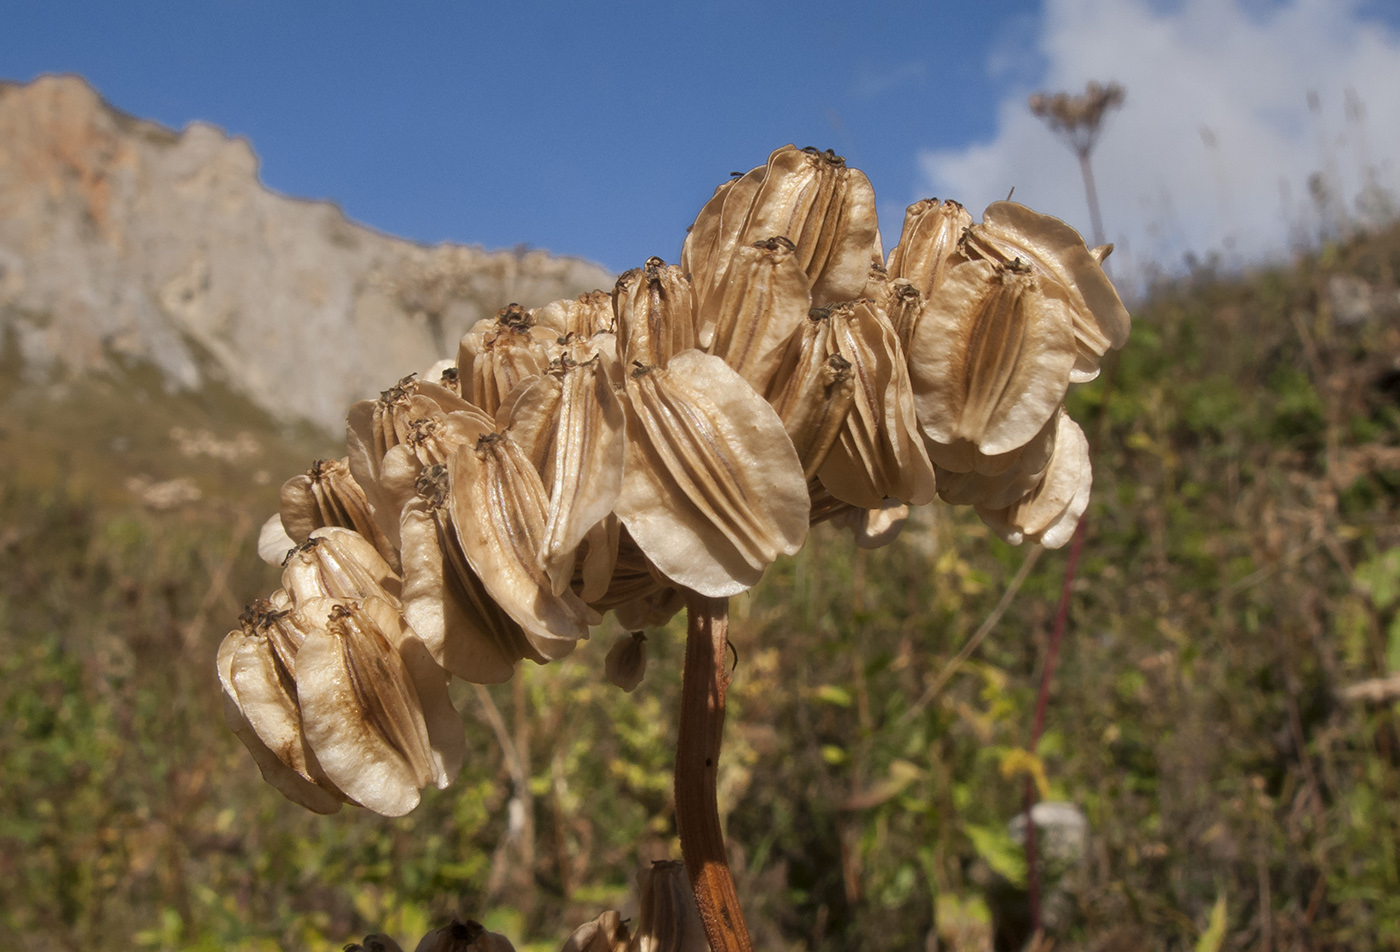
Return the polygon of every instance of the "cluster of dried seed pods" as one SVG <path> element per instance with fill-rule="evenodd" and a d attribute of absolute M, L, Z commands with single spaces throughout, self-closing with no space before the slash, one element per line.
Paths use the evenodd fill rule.
<path fill-rule="evenodd" d="M 230 719 L 271 782 L 301 804 L 325 813 L 347 800 L 390 815 L 411 810 L 426 783 L 447 784 L 462 758 L 462 733 L 445 695 L 449 675 L 480 683 L 503 682 L 522 658 L 543 663 L 568 654 L 610 610 L 628 630 L 661 625 L 693 594 L 719 600 L 751 587 L 778 556 L 799 551 L 813 522 L 839 517 L 865 546 L 890 542 L 910 507 L 935 500 L 970 506 L 1004 539 L 1062 545 L 1087 505 L 1090 477 L 1087 441 L 1062 408 L 1069 384 L 1094 378 L 1103 353 L 1126 342 L 1129 317 L 1099 265 L 1107 249 L 1090 250 L 1068 225 L 1007 201 L 990 206 L 979 224 L 956 202 L 922 201 L 909 208 L 899 243 L 885 260 L 868 179 L 832 153 L 787 146 L 761 166 L 722 185 L 698 215 L 676 266 L 655 258 L 618 278 L 615 288 L 529 310 L 512 305 L 467 331 L 456 356 L 349 409 L 345 460 L 319 462 L 283 487 L 281 511 L 264 527 L 260 553 L 285 567 L 282 590 L 254 606 L 225 641 L 218 661 Z M 609 676 L 630 690 L 642 677 L 644 642 L 630 638 L 609 656 Z"/>

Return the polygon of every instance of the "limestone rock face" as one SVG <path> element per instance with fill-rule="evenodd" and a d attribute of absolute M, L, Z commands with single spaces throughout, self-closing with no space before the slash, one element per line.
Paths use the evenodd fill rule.
<path fill-rule="evenodd" d="M 76 373 L 107 369 L 125 360 L 153 363 L 173 386 L 195 389 L 212 374 L 282 419 L 302 419 L 338 431 L 347 406 L 455 352 L 457 339 L 473 322 L 514 301 L 530 307 L 613 283 L 613 276 L 595 264 L 540 252 L 492 252 L 460 245 L 421 246 L 352 222 L 332 203 L 299 200 L 272 193 L 259 182 L 257 158 L 249 143 L 198 121 L 179 132 L 120 113 L 77 76 L 50 76 L 25 85 L 0 84 L 0 352 L 17 348 L 27 368 Z"/>

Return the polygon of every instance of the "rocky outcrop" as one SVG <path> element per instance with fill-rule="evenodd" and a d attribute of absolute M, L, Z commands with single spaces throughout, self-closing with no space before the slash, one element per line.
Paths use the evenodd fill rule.
<path fill-rule="evenodd" d="M 530 306 L 612 284 L 612 276 L 597 265 L 540 252 L 492 252 L 460 245 L 419 246 L 352 222 L 332 203 L 297 200 L 270 192 L 258 180 L 258 160 L 249 142 L 197 121 L 179 133 L 116 111 L 79 77 L 52 75 L 25 85 L 0 84 L 0 349 L 17 349 L 28 368 L 80 374 L 134 360 L 155 365 L 175 387 L 197 388 L 212 374 L 282 419 L 303 418 L 328 429 L 340 428 L 346 406 L 455 351 L 457 339 L 474 321 L 513 301 Z"/>

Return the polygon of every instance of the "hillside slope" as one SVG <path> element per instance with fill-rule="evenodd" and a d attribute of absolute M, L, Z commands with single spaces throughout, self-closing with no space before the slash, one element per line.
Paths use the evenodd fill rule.
<path fill-rule="evenodd" d="M 455 349 L 456 340 L 472 322 L 513 301 L 531 306 L 611 284 L 612 276 L 596 265 L 543 252 L 491 252 L 459 245 L 420 246 L 351 222 L 332 203 L 297 200 L 270 192 L 258 180 L 258 160 L 249 142 L 197 121 L 179 133 L 116 111 L 79 77 L 53 75 L 26 85 L 0 83 L 0 352 L 16 351 L 32 378 L 35 371 L 90 372 L 133 362 L 153 365 L 171 388 L 197 389 L 213 378 L 282 420 L 304 419 L 328 430 L 338 430 L 348 403 L 378 391 L 396 376 L 420 370 Z"/>

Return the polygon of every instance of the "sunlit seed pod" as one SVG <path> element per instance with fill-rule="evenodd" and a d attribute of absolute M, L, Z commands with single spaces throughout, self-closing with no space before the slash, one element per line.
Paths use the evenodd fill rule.
<path fill-rule="evenodd" d="M 422 472 L 414 499 L 403 509 L 402 526 L 404 576 L 402 601 L 405 618 L 427 647 L 434 660 L 450 673 L 474 683 L 500 683 L 510 678 L 516 662 L 524 658 L 540 662 L 546 660 L 529 642 L 520 626 L 493 600 L 464 554 L 448 505 L 449 487 L 445 466 L 433 466 Z"/>
<path fill-rule="evenodd" d="M 631 938 L 626 922 L 616 910 L 607 910 L 595 919 L 578 927 L 570 936 L 562 947 L 560 952 L 627 952 L 631 943 Z"/>
<path fill-rule="evenodd" d="M 639 920 L 631 948 L 636 952 L 708 952 L 709 946 L 685 868 L 680 862 L 661 861 L 637 873 L 640 896 Z"/>
<path fill-rule="evenodd" d="M 549 502 L 539 557 L 556 596 L 561 596 L 572 580 L 577 552 L 586 534 L 612 512 L 621 490 L 625 455 L 625 416 L 621 404 L 610 383 L 601 354 L 580 365 L 566 358 L 558 367 L 560 395 L 553 445 L 544 469 Z"/>
<path fill-rule="evenodd" d="M 697 294 L 702 298 L 707 297 L 719 274 L 726 270 L 748 215 L 752 200 L 767 171 L 766 165 L 752 169 L 746 174 L 734 173 L 730 180 L 720 185 L 698 215 L 684 242 L 679 264 L 683 272 L 689 275 Z"/>
<path fill-rule="evenodd" d="M 1131 323 L 1129 315 L 1100 264 L 1112 246 L 1089 251 L 1080 235 L 1063 221 L 1012 202 L 997 202 L 987 208 L 982 222 L 967 229 L 960 247 L 963 254 L 1006 265 L 1018 260 L 1030 266 L 1042 280 L 1046 295 L 1063 297 L 1069 308 L 1077 351 L 1071 374 L 1071 382 L 1085 382 L 1097 376 L 1100 358 L 1109 349 L 1121 348 L 1127 340 Z"/>
<path fill-rule="evenodd" d="M 872 302 L 863 300 L 828 308 L 831 331 L 827 347 L 850 363 L 855 395 L 836 442 L 819 469 L 818 478 L 835 497 L 863 509 L 878 509 L 887 497 L 918 506 L 933 500 L 935 489 L 934 470 L 926 454 L 914 410 L 913 397 L 904 355 L 887 317 Z"/>
<path fill-rule="evenodd" d="M 1066 413 L 1058 416 L 1054 452 L 1041 478 L 1031 491 L 1008 507 L 996 510 L 978 505 L 976 511 L 984 522 L 1006 541 L 1016 545 L 1026 541 L 1039 542 L 1047 548 L 1056 548 L 1068 542 L 1079 519 L 1087 507 L 1092 484 L 1092 471 L 1087 440 L 1078 425 Z"/>
<path fill-rule="evenodd" d="M 399 649 L 407 634 L 399 612 L 381 599 L 371 597 L 362 602 L 333 599 L 312 600 L 303 609 L 308 617 L 320 619 L 319 626 L 308 634 L 298 655 L 297 680 L 304 735 L 329 779 L 355 801 L 385 816 L 401 816 L 418 804 L 420 788 L 432 782 L 444 787 L 451 779 L 442 751 L 435 750 L 421 691 L 441 692 L 437 707 L 447 706 L 445 678 L 436 684 L 415 679 Z M 463 734 L 460 720 L 454 716 L 433 718 L 455 744 L 447 756 L 460 768 Z"/>
<path fill-rule="evenodd" d="M 951 200 L 924 199 L 907 208 L 899 243 L 891 250 L 888 266 L 892 280 L 905 280 L 918 291 L 921 299 L 928 300 L 937 294 L 949 265 L 958 255 L 958 244 L 965 229 L 973 223 L 972 217 L 961 204 Z"/>
<path fill-rule="evenodd" d="M 354 530 L 367 540 L 391 566 L 397 566 L 397 552 L 375 520 L 365 493 L 351 473 L 347 460 L 316 460 L 306 473 L 289 479 L 281 489 L 281 520 L 288 537 L 298 543 L 306 541 L 313 530 L 327 526 L 337 526 Z"/>
<path fill-rule="evenodd" d="M 218 651 L 217 668 L 222 689 L 225 720 L 252 755 L 264 779 L 287 798 L 319 814 L 338 812 L 346 797 L 323 774 L 301 732 L 299 706 L 295 703 L 295 681 L 288 699 L 286 679 L 292 675 L 277 655 L 264 656 L 266 665 L 280 665 L 281 669 L 259 678 L 244 677 L 245 681 L 253 680 L 247 701 L 240 701 L 235 678 L 235 662 L 247 643 L 258 638 L 254 630 L 274 608 L 269 603 L 255 603 L 243 617 L 241 629 L 228 633 Z M 244 713 L 245 702 L 252 711 L 256 725 Z"/>
<path fill-rule="evenodd" d="M 397 487 L 386 486 L 384 463 L 397 446 L 407 447 L 401 450 L 397 475 L 408 479 L 409 486 L 416 474 L 401 455 L 407 451 L 421 466 L 443 461 L 452 443 L 475 440 L 479 433 L 491 427 L 491 417 L 446 387 L 408 377 L 373 401 L 362 401 L 352 406 L 347 416 L 346 438 L 350 471 L 365 494 L 377 525 L 393 547 L 398 548 L 399 510 L 408 495 L 401 481 Z"/>
<path fill-rule="evenodd" d="M 480 923 L 473 920 L 465 922 L 454 920 L 451 924 L 430 932 L 417 945 L 415 952 L 515 952 L 513 945 L 504 935 L 487 931 Z"/>
<path fill-rule="evenodd" d="M 866 282 L 858 297 L 875 301 L 888 311 L 888 303 L 890 292 L 891 277 L 879 256 L 875 255 L 867 276 Z"/>
<path fill-rule="evenodd" d="M 497 313 L 494 319 L 479 322 L 463 337 L 459 346 L 458 367 L 463 393 L 469 401 L 488 415 L 494 415 L 499 407 L 522 382 L 546 372 L 551 359 L 550 344 L 559 336 L 556 330 L 536 324 L 533 314 L 517 305 L 512 305 Z"/>
<path fill-rule="evenodd" d="M 560 337 L 574 335 L 585 339 L 601 333 L 614 333 L 616 322 L 611 293 L 601 290 L 595 290 L 571 299 L 554 301 L 538 309 L 534 316 L 538 324 L 555 330 Z"/>
<path fill-rule="evenodd" d="M 906 279 L 900 278 L 892 281 L 888 286 L 884 306 L 902 348 L 907 356 L 923 307 L 923 297 L 917 288 Z"/>
<path fill-rule="evenodd" d="M 991 509 L 1004 509 L 1034 489 L 1050 461 L 1059 428 L 1059 418 L 1064 412 L 1062 407 L 1026 445 L 1000 456 L 984 456 L 965 442 L 949 447 L 931 443 L 926 444 L 935 463 L 939 495 L 944 501 L 956 505 L 978 505 Z"/>
<path fill-rule="evenodd" d="M 699 312 L 699 343 L 706 351 L 726 361 L 758 391 L 763 393 L 781 358 L 788 338 L 799 327 L 810 308 L 809 280 L 795 260 L 793 243 L 784 237 L 775 237 L 737 248 L 716 290 L 705 299 Z"/>
<path fill-rule="evenodd" d="M 739 238 L 742 244 L 781 234 L 794 243 L 796 261 L 809 277 L 814 307 L 857 298 L 867 282 L 873 249 L 879 239 L 873 189 L 864 174 L 845 165 L 844 159 L 831 152 L 787 146 L 770 155 L 766 173 L 754 197 Z"/>
<path fill-rule="evenodd" d="M 626 392 L 627 452 L 622 491 L 615 512 L 646 555 L 669 580 L 711 597 L 727 597 L 749 588 L 779 554 L 795 554 L 807 535 L 808 498 L 800 464 L 777 414 L 732 368 L 717 358 L 692 349 L 673 357 L 666 368 L 640 369 L 629 375 Z"/>
<path fill-rule="evenodd" d="M 548 500 L 539 472 L 508 434 L 493 433 L 484 435 L 474 447 L 460 447 L 449 463 L 453 523 L 468 561 L 496 602 L 521 626 L 534 649 L 547 659 L 559 659 L 573 650 L 577 641 L 588 636 L 588 626 L 601 620 L 569 588 L 555 596 L 540 556 L 546 528 Z"/>
<path fill-rule="evenodd" d="M 937 297 L 926 302 L 911 344 L 909 365 L 919 423 L 929 440 L 949 446 L 965 441 L 986 457 L 1014 451 L 1034 437 L 1056 411 L 1064 397 L 1076 352 L 1069 309 L 1062 298 L 1042 293 L 1039 278 L 1024 265 L 997 266 L 984 261 L 965 261 L 952 266 Z"/>
<path fill-rule="evenodd" d="M 769 384 L 767 397 L 782 421 L 797 454 L 806 479 L 812 480 L 838 438 L 853 401 L 856 383 L 850 362 L 836 352 L 830 342 L 831 326 L 826 309 L 815 309 L 789 339 L 782 358 Z"/>
<path fill-rule="evenodd" d="M 643 268 L 625 272 L 618 280 L 613 293 L 614 306 L 617 316 L 617 341 L 625 369 L 629 371 L 633 366 L 664 367 L 672 356 L 695 347 L 697 342 L 695 303 L 691 283 L 679 267 L 668 265 L 660 258 L 654 257 L 648 260 Z"/>
<path fill-rule="evenodd" d="M 400 578 L 374 548 L 354 531 L 337 527 L 324 527 L 313 531 L 309 539 L 290 554 L 284 567 L 282 582 L 297 605 L 308 599 L 322 597 L 345 598 L 360 598 L 377 596 L 396 604 L 401 588 Z"/>
<path fill-rule="evenodd" d="M 644 676 L 647 662 L 646 637 L 642 631 L 634 631 L 618 638 L 611 647 L 606 657 L 605 670 L 607 678 L 610 682 L 624 691 L 630 693 L 640 684 Z"/>

